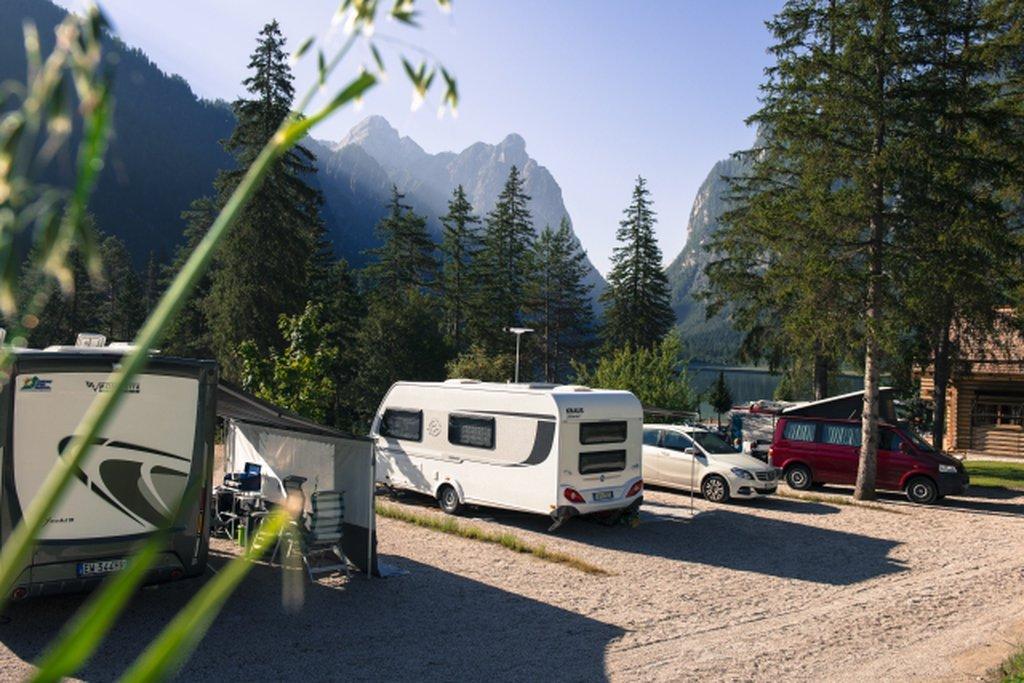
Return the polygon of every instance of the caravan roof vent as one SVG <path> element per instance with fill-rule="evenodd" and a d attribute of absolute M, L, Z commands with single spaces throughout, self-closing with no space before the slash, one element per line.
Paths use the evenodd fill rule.
<path fill-rule="evenodd" d="M 467 378 L 453 378 L 445 380 L 444 384 L 456 384 L 460 385 L 471 384 L 479 384 L 482 382 L 480 380 Z"/>
<path fill-rule="evenodd" d="M 79 333 L 76 338 L 75 347 L 84 348 L 100 348 L 105 347 L 107 341 L 105 335 L 94 333 Z"/>
<path fill-rule="evenodd" d="M 537 383 L 531 383 L 526 386 L 530 389 L 541 390 L 553 389 L 560 386 L 559 384 L 551 383 L 535 382 Z"/>
<path fill-rule="evenodd" d="M 591 388 L 586 386 L 580 385 L 568 385 L 560 387 L 563 391 L 580 392 L 590 392 L 593 390 Z"/>

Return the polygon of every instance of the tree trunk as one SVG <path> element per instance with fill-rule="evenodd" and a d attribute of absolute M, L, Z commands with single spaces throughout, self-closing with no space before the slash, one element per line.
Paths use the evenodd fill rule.
<path fill-rule="evenodd" d="M 947 408 L 947 392 L 950 376 L 950 356 L 951 352 L 950 343 L 950 328 L 951 322 L 947 319 L 942 328 L 935 353 L 933 378 L 934 382 L 933 393 L 933 445 L 936 450 L 942 450 L 945 435 Z"/>
<path fill-rule="evenodd" d="M 821 400 L 828 397 L 829 393 L 829 379 L 828 375 L 829 365 L 829 360 L 824 355 L 816 353 L 813 360 L 813 394 L 815 400 Z"/>
<path fill-rule="evenodd" d="M 854 498 L 860 500 L 871 500 L 875 498 L 878 436 L 879 365 L 881 352 L 879 341 L 881 322 L 884 238 L 885 234 L 885 189 L 881 170 L 875 169 L 870 190 L 872 206 L 869 224 L 870 237 L 868 248 L 869 275 L 867 293 L 865 361 L 861 445 Z M 890 9 L 888 4 L 882 3 L 874 29 L 876 45 L 874 60 L 874 115 L 871 161 L 876 163 L 880 160 L 886 141 L 887 101 L 885 79 L 888 59 L 884 46 Z"/>
<path fill-rule="evenodd" d="M 859 500 L 871 500 L 875 498 L 875 491 L 877 460 L 878 409 L 879 383 L 877 326 L 879 322 L 879 278 L 875 274 L 875 263 L 881 259 L 872 256 L 872 276 L 868 287 L 867 336 L 865 358 L 861 445 L 854 497 Z"/>

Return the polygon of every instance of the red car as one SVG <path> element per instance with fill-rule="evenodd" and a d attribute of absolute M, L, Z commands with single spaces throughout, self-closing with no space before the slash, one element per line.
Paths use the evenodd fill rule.
<path fill-rule="evenodd" d="M 806 490 L 819 483 L 826 484 L 854 485 L 857 477 L 861 439 L 861 422 L 857 420 L 829 419 L 800 416 L 782 416 L 778 421 L 769 455 L 769 462 L 782 471 L 788 485 L 795 489 Z M 947 495 L 964 493 L 969 484 L 969 478 L 959 460 L 936 450 L 910 430 L 889 424 L 881 424 L 877 466 L 877 489 L 904 491 L 910 500 L 917 503 L 931 503 Z"/>

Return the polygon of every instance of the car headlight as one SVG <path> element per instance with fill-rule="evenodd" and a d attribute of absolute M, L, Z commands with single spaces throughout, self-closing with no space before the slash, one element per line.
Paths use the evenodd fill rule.
<path fill-rule="evenodd" d="M 754 478 L 753 474 L 749 471 L 741 468 L 732 468 L 731 471 L 736 477 L 743 479 L 753 480 Z"/>
<path fill-rule="evenodd" d="M 938 469 L 940 473 L 955 474 L 959 471 L 956 466 L 951 464 L 939 464 Z"/>

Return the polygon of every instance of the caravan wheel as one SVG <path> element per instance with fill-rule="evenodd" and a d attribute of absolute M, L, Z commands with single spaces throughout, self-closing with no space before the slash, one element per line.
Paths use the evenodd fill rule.
<path fill-rule="evenodd" d="M 437 496 L 439 504 L 442 510 L 449 514 L 455 515 L 459 513 L 462 506 L 457 492 L 453 486 L 445 484 L 439 488 Z"/>

